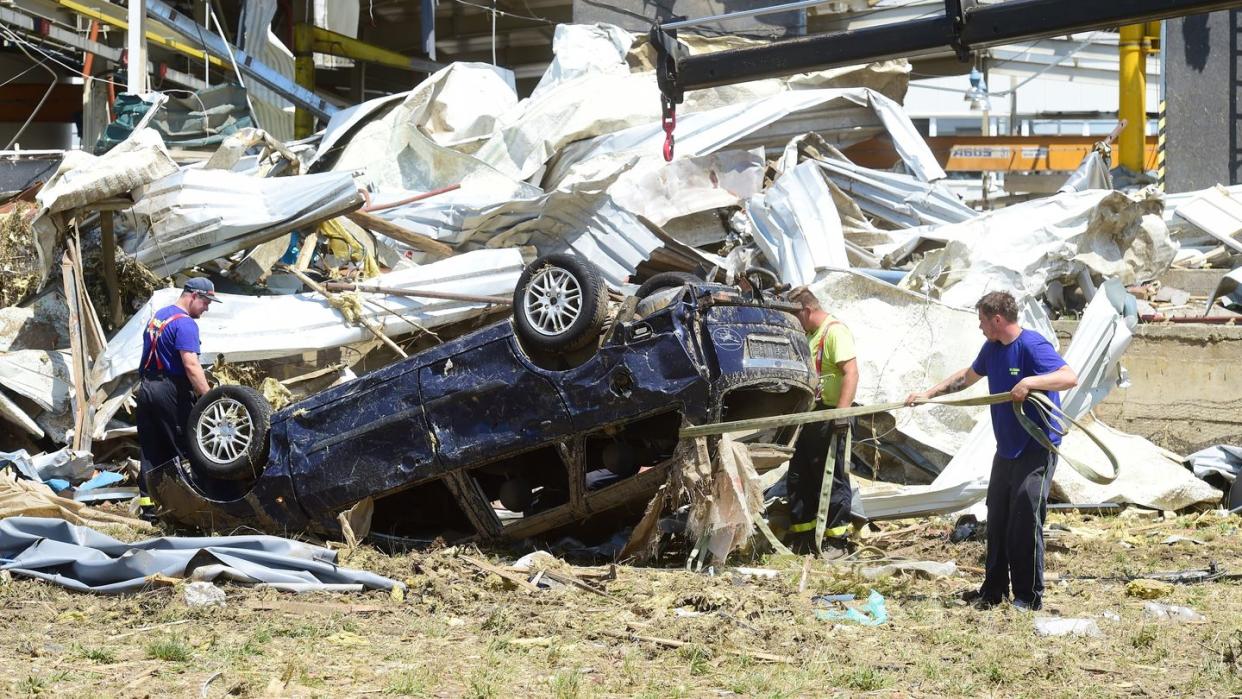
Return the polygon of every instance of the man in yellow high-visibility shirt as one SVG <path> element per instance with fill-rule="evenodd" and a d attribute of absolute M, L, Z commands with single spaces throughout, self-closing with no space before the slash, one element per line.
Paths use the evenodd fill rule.
<path fill-rule="evenodd" d="M 848 476 L 851 424 L 848 419 L 803 424 L 788 470 L 787 485 L 791 522 L 788 544 L 797 552 L 818 552 L 824 535 L 839 536 L 847 532 L 850 523 L 852 490 Z M 789 298 L 800 305 L 797 317 L 809 337 L 812 360 L 820 379 L 816 397 L 816 409 L 849 407 L 854 400 L 859 378 L 853 336 L 845 325 L 825 311 L 816 297 L 807 287 L 800 287 L 790 292 Z M 825 493 L 824 476 L 830 470 L 831 490 Z M 827 502 L 826 516 L 822 511 L 825 498 Z"/>

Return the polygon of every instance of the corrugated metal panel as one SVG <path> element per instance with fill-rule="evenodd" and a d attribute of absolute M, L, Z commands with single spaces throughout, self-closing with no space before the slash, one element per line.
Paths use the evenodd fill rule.
<path fill-rule="evenodd" d="M 849 267 L 840 220 L 826 182 L 814 162 L 808 161 L 800 164 L 785 173 L 766 191 L 751 198 L 746 204 L 746 213 L 753 228 L 753 237 L 760 249 L 776 269 L 782 281 L 796 286 L 813 282 L 819 271 L 832 268 L 845 269 Z"/>
<path fill-rule="evenodd" d="M 149 231 L 135 251 L 136 258 L 160 277 L 276 238 L 292 230 L 318 222 L 356 208 L 363 200 L 350 173 L 332 173 L 265 179 L 219 170 L 186 169 L 147 185 L 131 211 L 149 220 Z"/>
<path fill-rule="evenodd" d="M 850 88 L 789 91 L 719 108 L 679 116 L 676 131 L 676 154 L 680 157 L 705 155 L 727 147 L 747 148 L 756 145 L 784 145 L 789 137 L 813 130 L 839 142 L 849 134 L 857 134 L 861 140 L 883 129 L 887 130 L 907 166 L 922 180 L 931 181 L 945 177 L 932 153 L 898 104 L 869 88 Z M 623 130 L 566 147 L 544 178 L 545 183 L 563 183 L 573 166 L 599 157 L 622 155 L 649 156 L 660 153 L 665 137 L 659 121 Z"/>
<path fill-rule="evenodd" d="M 938 185 L 919 181 L 911 176 L 865 168 L 843 160 L 828 159 L 817 162 L 834 184 L 853 197 L 863 211 L 870 215 L 903 227 L 961 222 L 975 217 L 978 213 L 963 203 L 955 196 Z"/>
<path fill-rule="evenodd" d="M 287 356 L 364 341 L 373 336 L 361 326 L 348 324 L 340 313 L 319 295 L 255 296 L 220 294 L 223 303 L 215 304 L 198 320 L 202 341 L 201 355 L 208 363 L 221 354 L 231 362 Z M 389 273 L 368 281 L 382 286 L 484 295 L 507 295 L 512 293 L 523 268 L 523 257 L 516 248 L 465 253 L 435 263 Z M 445 300 L 362 294 L 364 315 L 382 325 L 387 335 L 398 336 L 417 330 L 410 320 L 427 329 L 479 315 L 485 307 L 481 304 Z M 97 377 L 102 384 L 137 369 L 141 354 L 143 329 L 154 311 L 175 301 L 180 292 L 176 288 L 158 291 L 109 343 L 97 363 Z M 380 302 L 385 310 L 371 301 Z"/>
<path fill-rule="evenodd" d="M 243 49 L 282 75 L 292 79 L 294 74 L 294 59 L 292 54 L 279 40 L 270 28 L 277 6 L 276 0 L 248 0 L 242 16 Z M 293 104 L 257 81 L 251 81 L 247 86 L 258 126 L 278 140 L 286 142 L 294 139 L 294 109 Z"/>

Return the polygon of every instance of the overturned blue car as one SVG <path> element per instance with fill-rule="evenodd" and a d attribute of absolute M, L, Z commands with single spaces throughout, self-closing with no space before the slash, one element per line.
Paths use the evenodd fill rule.
<path fill-rule="evenodd" d="M 699 280 L 682 272 L 659 274 L 646 281 L 634 297 L 610 304 L 607 286 L 590 262 L 554 253 L 528 264 L 514 292 L 512 318 L 436 346 L 273 412 L 257 391 L 239 386 L 217 386 L 196 404 L 187 427 L 191 458 L 153 468 L 147 483 L 164 517 L 206 530 L 247 526 L 274 533 L 305 531 L 331 536 L 339 533 L 338 514 L 369 498 L 373 501 L 372 536 L 400 541 L 518 540 L 537 535 L 583 534 L 593 527 L 638 514 L 668 474 L 683 426 L 809 410 L 815 385 L 806 340 L 789 304 L 772 295 Z M 772 440 L 787 443 L 794 437 L 789 429 Z"/>

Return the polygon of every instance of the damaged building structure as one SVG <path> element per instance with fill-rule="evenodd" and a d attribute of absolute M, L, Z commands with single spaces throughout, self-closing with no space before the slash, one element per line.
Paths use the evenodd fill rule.
<path fill-rule="evenodd" d="M 7 101 L 0 177 L 0 461 L 5 489 L 64 501 L 63 507 L 134 499 L 138 459 L 133 400 L 145 326 L 155 310 L 173 302 L 189 277 L 209 276 L 223 300 L 200 319 L 203 363 L 216 384 L 248 386 L 256 431 L 217 465 L 254 453 L 248 473 L 207 473 L 196 462 L 165 464 L 153 491 L 168 518 L 206 530 L 242 523 L 335 536 L 354 513 L 377 539 L 409 542 L 580 537 L 614 557 L 642 553 L 672 512 L 719 557 L 782 525 L 782 486 L 794 428 L 679 439 L 682 427 L 808 410 L 811 392 L 806 348 L 779 292 L 804 284 L 855 334 L 860 364 L 859 406 L 887 405 L 970 361 L 979 346 L 973 302 L 988 290 L 1009 289 L 1021 300 L 1022 321 L 1057 344 L 1082 381 L 1062 402 L 1117 459 L 1116 479 L 1096 483 L 1071 467 L 1056 470 L 1053 502 L 1173 510 L 1242 505 L 1236 438 L 1242 394 L 1230 376 L 1242 346 L 1242 184 L 1233 180 L 1191 191 L 1166 190 L 1163 163 L 1180 157 L 1147 126 L 1171 85 L 1161 52 L 1178 20 L 1065 31 L 958 53 L 951 47 L 795 71 L 707 80 L 671 100 L 660 72 L 672 58 L 650 31 L 653 20 L 677 31 L 678 54 L 725 68 L 731 55 L 823 34 L 917 22 L 955 3 L 875 0 L 794 4 L 781 12 L 690 22 L 724 12 L 722 3 L 678 0 L 661 16 L 579 2 L 381 2 L 14 0 L 0 4 Z M 926 406 L 862 417 L 852 463 L 864 517 L 877 521 L 982 509 L 994 442 L 985 408 Z M 539 346 L 540 328 L 522 330 L 539 274 L 562 269 L 586 296 L 568 323 L 599 322 L 572 342 Z M 1063 453 L 1103 474 L 1110 457 L 1077 428 L 1065 437 Z M 1065 116 L 1083 82 L 1116 86 L 1111 108 Z M 1230 4 L 1166 2 L 1142 16 L 1170 17 Z M 591 487 L 596 470 L 618 477 Z"/>

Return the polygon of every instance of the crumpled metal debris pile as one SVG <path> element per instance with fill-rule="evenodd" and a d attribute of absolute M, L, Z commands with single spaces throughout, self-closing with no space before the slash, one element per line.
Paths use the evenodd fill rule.
<path fill-rule="evenodd" d="M 1135 320 L 1123 287 L 1151 282 L 1172 265 L 1218 259 L 1213 249 L 1187 256 L 1189 235 L 1217 231 L 1200 212 L 1225 194 L 1178 199 L 1174 217 L 1158 193 L 1074 189 L 997 211 L 976 213 L 941 185 L 946 175 L 900 106 L 910 66 L 893 61 L 691 92 L 677 123 L 677 160 L 663 162 L 658 90 L 646 41 L 610 26 L 565 26 L 556 28 L 555 59 L 530 98 L 518 99 L 512 72 L 488 64 L 454 63 L 407 91 L 340 110 L 317 137 L 288 145 L 250 127 L 233 132 L 205 161 L 179 165 L 154 130 L 140 127 L 102 156 L 70 151 L 43 187 L 10 200 L 0 212 L 0 258 L 7 280 L 0 297 L 0 447 L 37 454 L 68 448 L 107 470 L 120 470 L 135 453 L 132 400 L 144 326 L 153 311 L 172 302 L 188 276 L 212 276 L 224 301 L 200 319 L 203 360 L 217 376 L 261 386 L 274 404 L 296 399 L 499 317 L 511 292 L 525 263 L 538 254 L 566 251 L 594 262 L 617 292 L 662 271 L 688 271 L 733 284 L 760 267 L 779 284 L 811 284 L 830 310 L 852 327 L 863 364 L 859 403 L 890 402 L 971 360 L 979 343 L 970 306 L 983 291 L 1008 288 L 1024 299 L 1025 323 L 1054 339 L 1047 311 L 1084 313 L 1067 355 L 1084 382 L 1065 401 L 1079 418 L 1125 377 L 1118 364 Z M 859 452 L 875 476 L 898 473 L 905 486 L 867 484 L 862 502 L 872 518 L 961 510 L 982 498 L 991 437 L 985 410 L 926 409 L 874 420 Z M 1056 494 L 1072 501 L 1127 501 L 1170 510 L 1219 499 L 1220 494 L 1145 440 L 1105 429 L 1126 464 L 1125 477 L 1107 488 L 1077 482 L 1070 468 L 1058 471 Z M 859 167 L 842 150 L 882 132 L 894 146 L 891 172 Z M 737 512 L 715 527 L 711 549 L 726 553 L 749 533 L 751 492 L 739 493 Z M 1093 458 L 1071 433 L 1066 449 Z"/>

